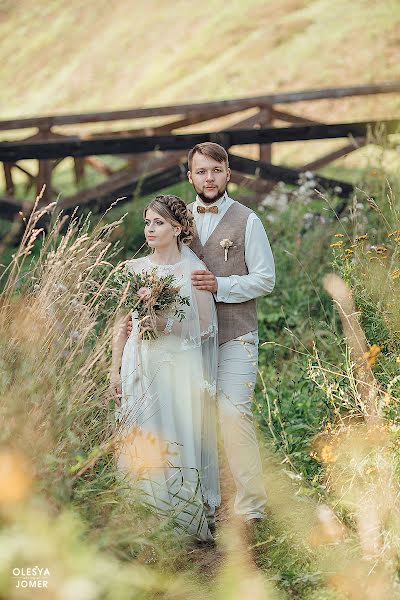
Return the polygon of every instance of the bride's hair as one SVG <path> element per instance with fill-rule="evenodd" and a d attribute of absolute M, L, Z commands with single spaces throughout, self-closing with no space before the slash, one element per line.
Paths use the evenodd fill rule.
<path fill-rule="evenodd" d="M 192 214 L 182 199 L 174 195 L 158 195 L 146 206 L 143 212 L 143 216 L 145 220 L 147 210 L 150 209 L 157 213 L 168 221 L 173 225 L 180 225 L 183 229 L 177 238 L 178 246 L 181 247 L 181 244 L 189 244 L 193 239 L 195 231 L 194 219 Z"/>

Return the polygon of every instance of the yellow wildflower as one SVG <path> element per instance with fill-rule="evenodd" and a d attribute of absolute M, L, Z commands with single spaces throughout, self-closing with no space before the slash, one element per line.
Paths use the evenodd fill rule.
<path fill-rule="evenodd" d="M 396 359 L 396 363 L 399 364 L 400 364 L 400 356 L 397 356 Z"/>
<path fill-rule="evenodd" d="M 387 407 L 390 404 L 391 398 L 390 394 L 387 392 L 385 392 L 384 395 L 384 403 Z"/>
<path fill-rule="evenodd" d="M 335 237 L 339 238 L 343 238 L 344 236 L 344 234 L 337 233 L 336 235 L 335 233 Z"/>
<path fill-rule="evenodd" d="M 344 257 L 347 258 L 348 258 L 354 255 L 354 250 L 347 248 L 345 249 L 345 253 Z"/>
<path fill-rule="evenodd" d="M 396 269 L 398 270 L 393 271 L 392 275 L 392 279 L 396 279 L 400 277 L 400 269 Z"/>
<path fill-rule="evenodd" d="M 328 463 L 335 463 L 337 459 L 337 457 L 334 453 L 331 445 L 327 444 L 327 445 L 323 446 L 320 451 L 320 456 L 322 461 Z"/>
<path fill-rule="evenodd" d="M 23 500 L 28 495 L 32 485 L 32 477 L 31 473 L 32 469 L 26 458 L 19 452 L 2 450 L 0 454 L 0 505 L 14 505 L 16 501 Z"/>
<path fill-rule="evenodd" d="M 368 364 L 369 367 L 373 367 L 376 361 L 377 357 L 381 350 L 381 349 L 377 344 L 373 344 L 367 352 L 363 354 L 363 356 L 366 360 Z"/>
<path fill-rule="evenodd" d="M 358 236 L 355 238 L 355 242 L 358 242 L 364 240 L 368 240 L 368 234 L 365 234 Z"/>
<path fill-rule="evenodd" d="M 340 241 L 330 244 L 330 247 L 333 248 L 337 248 L 342 246 L 343 245 L 343 241 Z"/>

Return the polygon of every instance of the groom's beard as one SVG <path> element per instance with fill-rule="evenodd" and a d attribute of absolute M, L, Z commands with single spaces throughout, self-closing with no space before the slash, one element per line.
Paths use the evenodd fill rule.
<path fill-rule="evenodd" d="M 211 204 L 215 202 L 219 199 L 225 194 L 227 188 L 226 184 L 223 188 L 218 188 L 212 196 L 208 195 L 207 197 L 203 192 L 197 190 L 195 186 L 193 186 L 199 198 L 206 204 Z"/>

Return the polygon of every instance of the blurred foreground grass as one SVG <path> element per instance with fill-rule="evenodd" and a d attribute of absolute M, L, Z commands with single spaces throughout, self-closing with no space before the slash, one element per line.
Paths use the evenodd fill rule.
<path fill-rule="evenodd" d="M 395 179 L 378 164 L 376 175 L 364 177 L 364 192 L 357 193 L 348 211 L 337 220 L 332 209 L 337 199 L 315 196 L 308 191 L 279 190 L 281 209 L 265 205 L 259 215 L 264 219 L 275 255 L 278 278 L 275 292 L 258 303 L 261 342 L 259 372 L 254 408 L 264 455 L 265 475 L 270 498 L 270 515 L 248 544 L 234 518 L 221 524 L 216 548 L 195 549 L 174 537 L 170 524 L 154 516 L 138 488 L 116 477 L 114 458 L 115 431 L 112 406 L 107 395 L 112 317 L 102 299 L 107 275 L 118 261 L 136 252 L 141 244 L 141 210 L 114 209 L 101 220 L 53 217 L 53 225 L 46 237 L 34 219 L 28 226 L 23 242 L 3 255 L 2 290 L 0 300 L 0 420 L 0 595 L 9 598 L 219 598 L 297 598 L 318 600 L 347 598 L 388 599 L 399 597 L 397 580 L 399 541 L 398 487 L 399 313 L 398 303 L 399 193 Z M 352 289 L 369 347 L 379 347 L 365 356 L 375 370 L 377 418 L 373 421 L 357 387 L 357 371 L 334 304 L 321 285 L 322 276 L 334 268 Z M 49 569 L 48 589 L 17 588 L 13 569 L 36 566 Z M 189 189 L 182 185 L 177 191 L 185 197 Z M 257 570 L 251 557 L 256 556 Z"/>

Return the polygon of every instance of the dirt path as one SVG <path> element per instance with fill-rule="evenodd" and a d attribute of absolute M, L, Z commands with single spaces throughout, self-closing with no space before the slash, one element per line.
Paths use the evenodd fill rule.
<path fill-rule="evenodd" d="M 216 524 L 217 528 L 216 535 L 216 546 L 195 548 L 190 551 L 191 562 L 196 563 L 196 570 L 200 572 L 205 581 L 214 579 L 222 567 L 226 553 L 221 541 L 221 531 L 225 526 L 231 522 L 236 488 L 228 463 L 224 448 L 221 442 L 219 448 L 220 474 L 221 496 L 221 504 L 216 511 Z"/>

